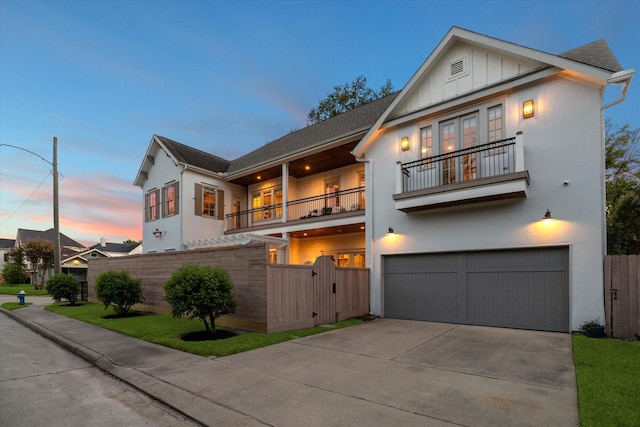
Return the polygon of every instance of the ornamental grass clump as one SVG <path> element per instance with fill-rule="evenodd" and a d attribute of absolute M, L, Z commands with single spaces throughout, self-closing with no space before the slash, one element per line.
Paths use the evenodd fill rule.
<path fill-rule="evenodd" d="M 207 266 L 200 266 L 193 264 L 185 264 L 173 273 L 171 277 L 164 286 L 165 294 L 164 299 L 172 306 L 172 316 L 177 317 L 197 318 L 203 321 L 207 332 L 216 333 L 215 320 L 220 316 L 234 313 L 237 305 L 236 297 L 232 294 L 233 284 L 227 270 L 222 268 L 214 268 Z"/>
<path fill-rule="evenodd" d="M 141 280 L 132 278 L 127 271 L 107 271 L 102 273 L 96 278 L 95 289 L 97 299 L 104 304 L 106 310 L 109 306 L 113 306 L 115 312 L 120 315 L 126 315 L 134 304 L 143 302 Z"/>

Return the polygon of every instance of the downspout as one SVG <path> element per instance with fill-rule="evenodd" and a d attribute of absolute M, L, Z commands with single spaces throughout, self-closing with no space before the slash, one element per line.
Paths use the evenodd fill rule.
<path fill-rule="evenodd" d="M 180 197 L 180 216 L 181 214 L 180 223 L 180 250 L 183 251 L 186 249 L 183 239 L 183 226 L 185 211 L 185 207 L 182 203 L 182 200 L 184 200 L 184 197 Z M 183 184 L 183 175 L 188 167 L 185 163 L 180 174 L 180 188 L 179 190 L 181 194 L 184 194 L 185 188 Z"/>
<path fill-rule="evenodd" d="M 355 157 L 357 162 L 364 163 L 365 169 L 365 239 L 365 243 L 369 248 L 369 250 L 365 250 L 365 266 L 373 270 L 373 261 L 374 243 L 373 234 L 374 230 L 373 217 L 373 160 L 365 157 Z M 372 315 L 371 304 L 372 295 L 370 293 L 369 312 Z M 370 291 L 372 276 L 370 273 Z"/>
<path fill-rule="evenodd" d="M 623 101 L 626 97 L 627 92 L 629 88 L 635 72 L 635 69 L 628 69 L 613 74 L 607 81 L 607 85 L 613 84 L 622 85 L 621 96 L 617 99 L 601 107 L 601 146 L 603 151 L 602 162 L 603 163 L 601 168 L 603 176 L 601 177 L 602 187 L 602 198 L 605 202 L 603 217 L 603 223 L 601 227 L 603 235 L 603 253 L 607 255 L 607 238 L 606 225 L 607 221 L 606 212 L 606 191 L 605 172 L 606 163 L 604 152 L 606 152 L 606 141 L 604 125 L 604 110 Z M 613 289 L 609 291 L 610 311 L 610 318 L 607 327 L 609 337 L 614 337 L 614 328 L 613 321 L 614 317 L 613 308 L 613 304 L 611 300 L 613 296 Z M 607 298 L 605 294 L 605 305 Z M 605 324 L 607 323 L 605 318 Z"/>

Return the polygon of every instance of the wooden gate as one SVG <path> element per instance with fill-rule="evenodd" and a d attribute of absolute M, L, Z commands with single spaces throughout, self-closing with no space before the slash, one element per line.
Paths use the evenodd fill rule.
<path fill-rule="evenodd" d="M 609 255 L 604 258 L 605 290 L 605 309 L 607 332 L 608 337 L 621 339 L 640 340 L 640 255 Z"/>
<path fill-rule="evenodd" d="M 330 256 L 322 256 L 317 258 L 314 264 L 313 271 L 314 307 L 314 326 L 336 322 L 336 268 Z"/>

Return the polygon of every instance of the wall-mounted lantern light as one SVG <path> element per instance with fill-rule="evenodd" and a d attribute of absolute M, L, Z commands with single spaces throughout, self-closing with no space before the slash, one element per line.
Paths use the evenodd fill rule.
<path fill-rule="evenodd" d="M 549 209 L 548 209 L 547 209 L 545 214 L 544 215 L 541 219 L 543 221 L 552 221 L 556 219 L 551 215 L 551 213 Z"/>
<path fill-rule="evenodd" d="M 388 228 L 388 232 L 385 234 L 388 235 L 394 234 L 394 230 L 390 225 Z"/>
<path fill-rule="evenodd" d="M 404 151 L 408 151 L 410 148 L 410 141 L 409 137 L 406 136 L 401 138 L 401 150 Z"/>
<path fill-rule="evenodd" d="M 525 118 L 529 118 L 534 116 L 534 104 L 533 100 L 528 100 L 523 103 L 523 117 Z"/>
<path fill-rule="evenodd" d="M 153 232 L 154 237 L 159 238 L 162 236 L 163 232 L 161 231 L 157 228 Z"/>

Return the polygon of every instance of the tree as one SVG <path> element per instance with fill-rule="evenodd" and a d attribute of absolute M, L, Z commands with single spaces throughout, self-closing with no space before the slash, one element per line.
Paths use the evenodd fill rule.
<path fill-rule="evenodd" d="M 56 274 L 47 279 L 46 286 L 47 293 L 57 300 L 63 299 L 67 299 L 72 305 L 76 305 L 77 297 L 79 290 L 78 283 L 73 275 L 69 274 Z"/>
<path fill-rule="evenodd" d="M 102 273 L 97 276 L 95 284 L 96 298 L 103 303 L 106 310 L 109 306 L 113 306 L 114 310 L 117 314 L 127 314 L 134 304 L 143 302 L 141 280 L 132 278 L 127 271 L 114 271 L 110 270 Z"/>
<path fill-rule="evenodd" d="M 307 124 L 313 124 L 353 109 L 370 102 L 388 95 L 393 92 L 393 86 L 389 78 L 378 92 L 366 86 L 367 78 L 361 75 L 352 82 L 348 82 L 341 86 L 334 86 L 334 91 L 327 94 L 326 98 L 320 101 L 318 106 L 311 109 L 308 115 Z"/>
<path fill-rule="evenodd" d="M 25 278 L 28 273 L 24 265 L 25 258 L 24 256 L 24 252 L 20 246 L 11 248 L 8 254 L 8 260 L 5 264 L 2 271 L 2 275 L 6 283 L 15 284 L 20 284 L 25 283 Z"/>
<path fill-rule="evenodd" d="M 46 273 L 52 266 L 54 261 L 54 245 L 49 241 L 38 239 L 26 241 L 21 247 L 25 258 L 30 264 L 30 271 L 33 285 L 35 289 L 44 289 Z"/>
<path fill-rule="evenodd" d="M 214 268 L 207 266 L 200 266 L 193 264 L 185 264 L 173 273 L 171 277 L 164 286 L 165 294 L 164 299 L 172 306 L 172 316 L 177 317 L 186 316 L 202 320 L 207 331 L 216 333 L 215 319 L 223 315 L 234 313 L 237 305 L 236 297 L 232 295 L 233 283 L 226 269 Z M 210 326 L 206 319 L 210 320 Z"/>
<path fill-rule="evenodd" d="M 608 119 L 605 124 L 605 157 L 606 179 L 607 247 L 609 254 L 640 254 L 640 153 L 638 153 L 638 142 L 640 138 L 640 128 L 633 129 L 627 124 L 621 127 L 613 125 Z"/>

